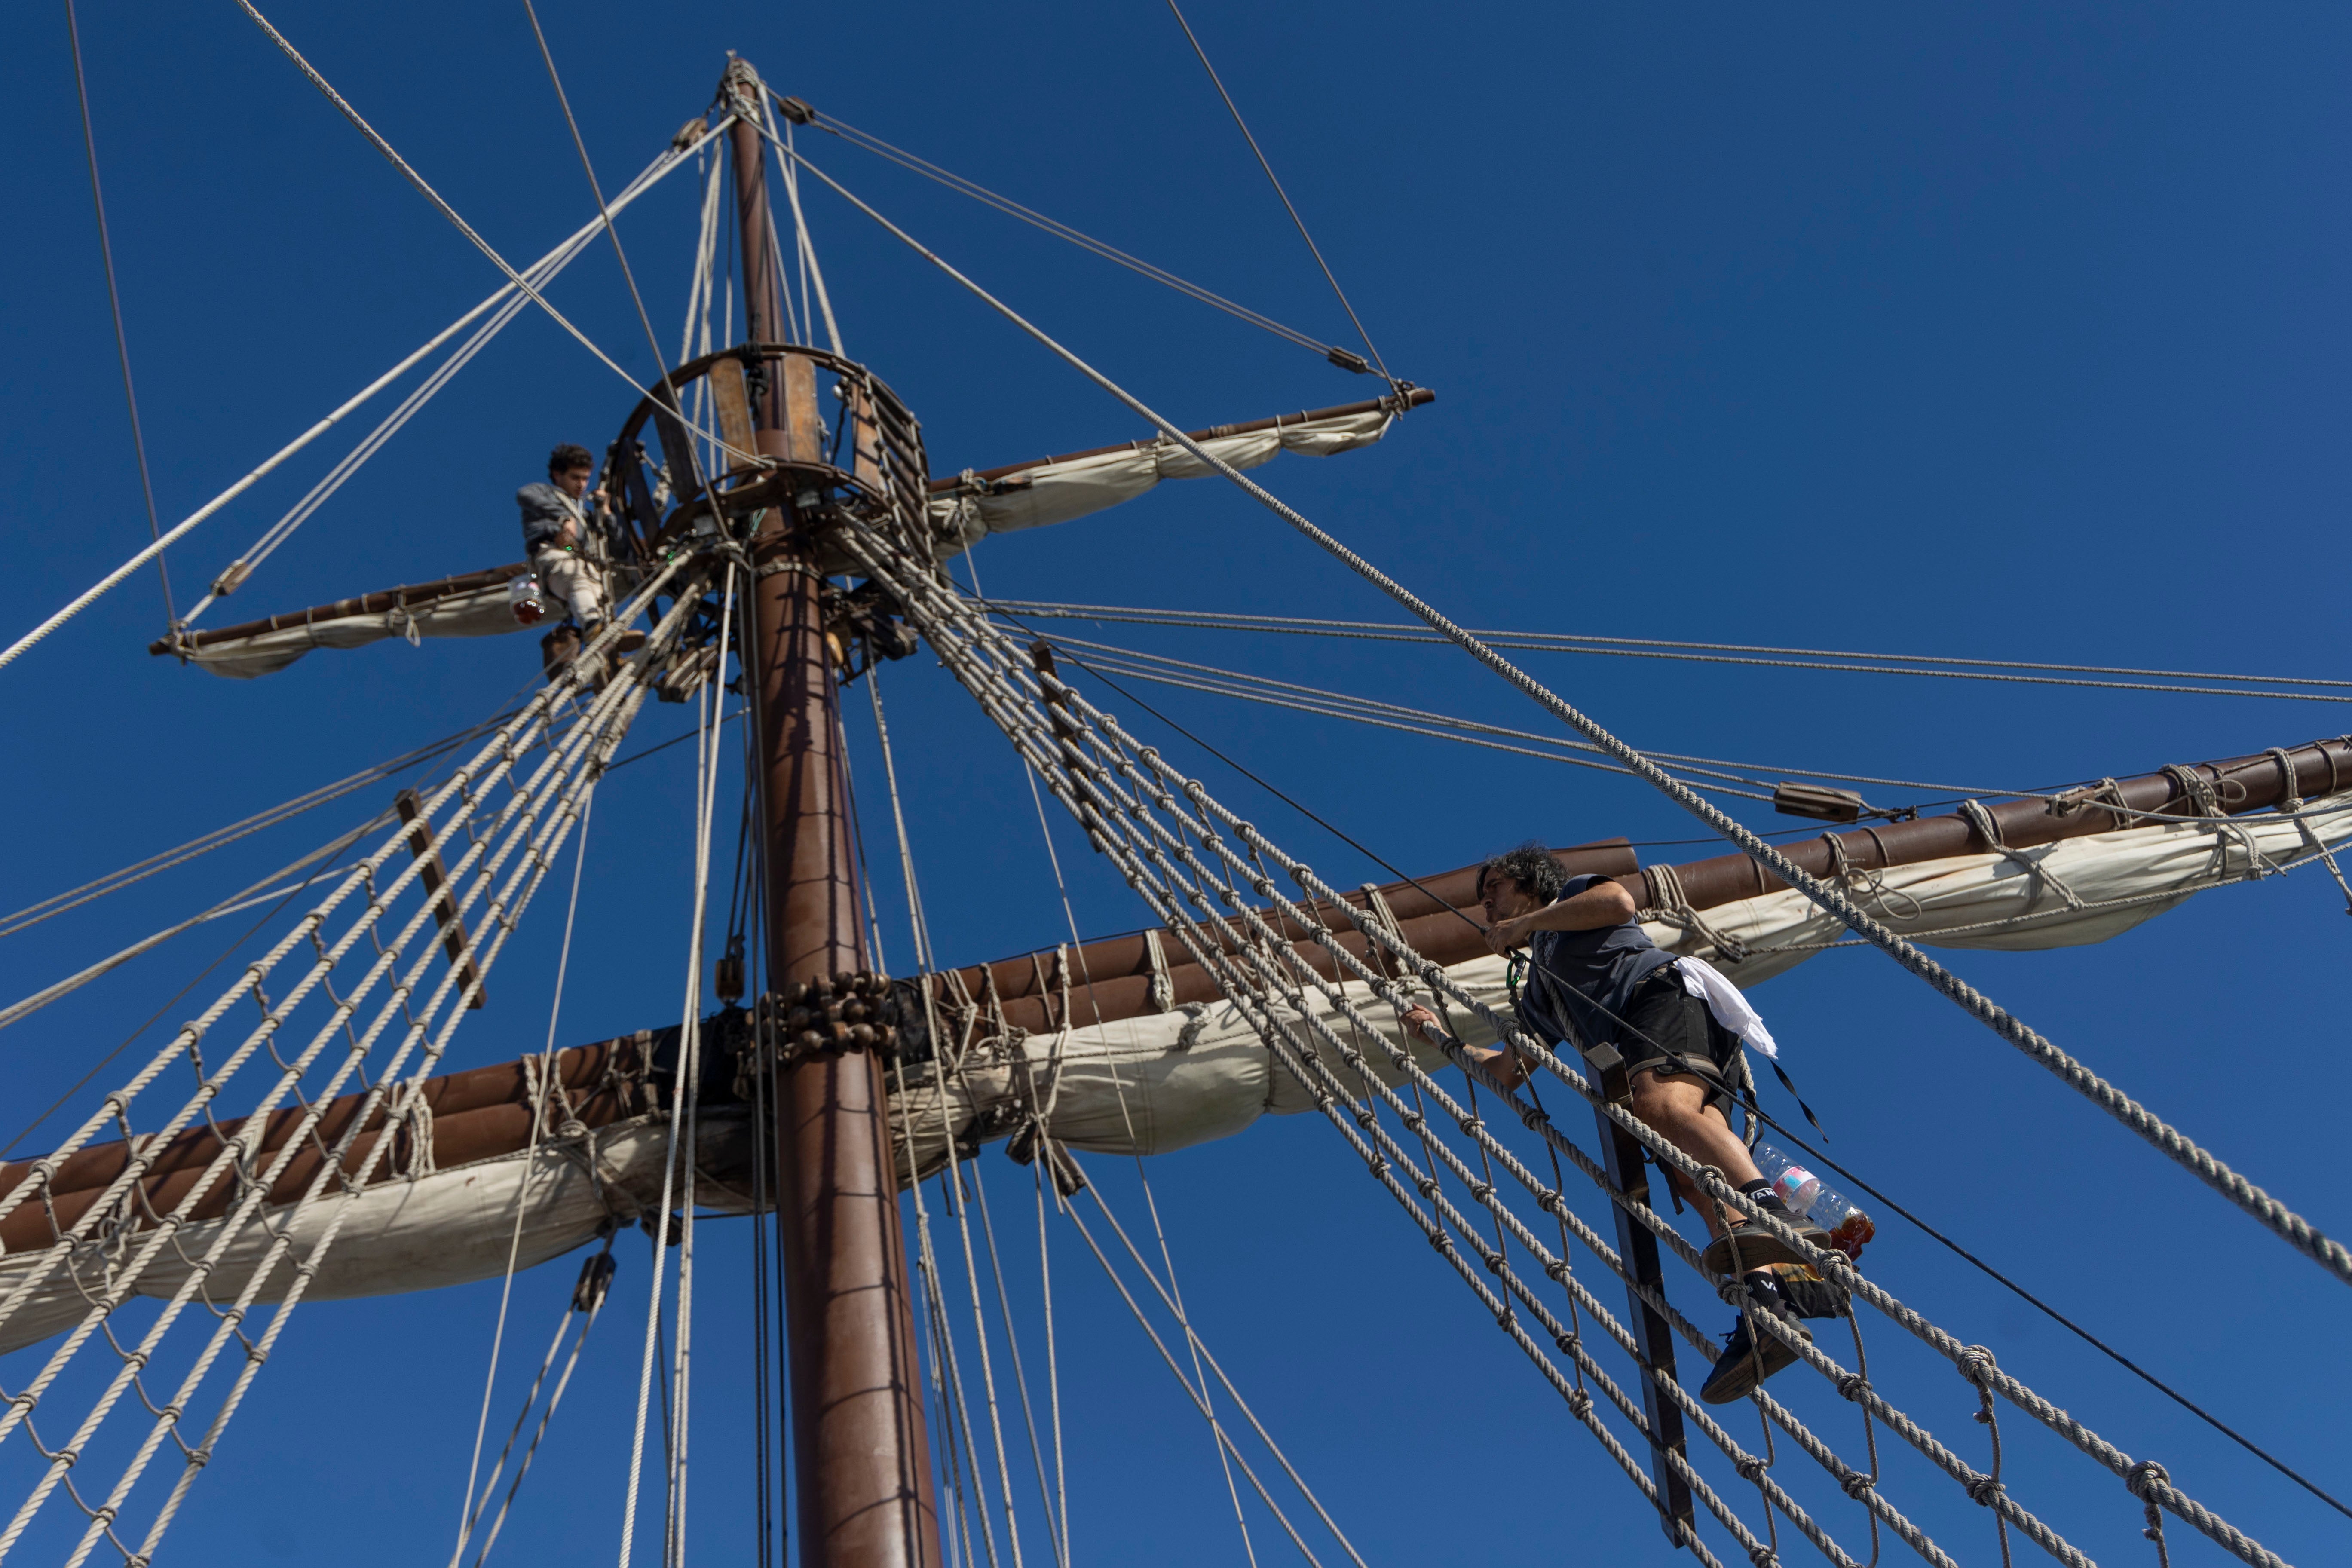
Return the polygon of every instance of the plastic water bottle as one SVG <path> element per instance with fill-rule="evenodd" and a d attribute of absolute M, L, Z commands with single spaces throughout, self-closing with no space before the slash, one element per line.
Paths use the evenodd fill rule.
<path fill-rule="evenodd" d="M 1841 1194 L 1827 1186 L 1819 1176 L 1769 1142 L 1760 1141 L 1750 1152 L 1760 1174 L 1771 1183 L 1771 1190 L 1792 1212 L 1830 1232 L 1830 1245 L 1853 1259 L 1858 1259 L 1864 1245 L 1874 1237 L 1874 1224 L 1867 1214 Z"/>
<path fill-rule="evenodd" d="M 507 586 L 508 605 L 514 618 L 520 625 L 527 626 L 535 624 L 544 616 L 544 606 L 541 587 L 535 574 L 525 574 L 510 579 Z"/>

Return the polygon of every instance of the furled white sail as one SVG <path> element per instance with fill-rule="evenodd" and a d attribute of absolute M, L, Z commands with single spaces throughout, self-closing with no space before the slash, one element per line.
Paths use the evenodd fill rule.
<path fill-rule="evenodd" d="M 1166 479 L 1207 477 L 1216 472 L 1171 441 L 1161 439 L 1030 467 L 994 480 L 971 475 L 929 500 L 930 515 L 946 553 L 956 553 L 982 537 L 1071 521 L 1137 498 Z M 523 630 L 510 611 L 504 576 L 380 609 L 327 607 L 288 625 L 185 643 L 169 651 L 210 673 L 234 679 L 254 679 L 284 669 L 316 648 L 354 648 L 400 637 L 414 644 L 425 638 L 488 637 Z M 1325 457 L 1369 447 L 1382 438 L 1397 416 L 1390 409 L 1274 422 L 1265 427 L 1202 439 L 1203 448 L 1239 469 L 1257 468 L 1285 451 Z"/>
<path fill-rule="evenodd" d="M 993 480 L 968 474 L 951 489 L 933 496 L 929 510 L 944 548 L 952 553 L 985 536 L 1067 521 L 1131 500 L 1167 479 L 1211 477 L 1217 471 L 1164 437 L 1107 451 L 1042 463 Z M 1198 444 L 1215 458 L 1239 469 L 1255 468 L 1286 451 L 1320 457 L 1353 451 L 1379 442 L 1397 416 L 1388 408 L 1274 424 L 1265 428 L 1203 438 Z"/>
<path fill-rule="evenodd" d="M 1845 889 L 1863 907 L 1898 933 L 1927 946 L 2030 951 L 2099 942 L 2125 931 L 2210 887 L 2281 872 L 2352 837 L 2352 792 L 2305 803 L 2300 813 L 2182 820 L 2079 837 L 2012 852 L 1962 856 L 1848 875 Z M 1743 989 L 1786 972 L 1849 933 L 1843 925 L 1793 889 L 1705 910 L 1706 925 L 1749 950 L 1748 957 L 1732 963 L 1705 935 L 1661 922 L 1644 927 L 1659 944 L 1707 958 Z"/>
<path fill-rule="evenodd" d="M 384 610 L 323 616 L 286 626 L 185 647 L 180 655 L 194 666 L 227 678 L 247 679 L 280 671 L 316 648 L 353 648 L 399 637 L 413 643 L 426 637 L 476 637 L 523 630 L 510 608 L 508 586 L 504 580 Z"/>
<path fill-rule="evenodd" d="M 951 1156 L 1021 1131 L 1036 1115 L 1051 1136 L 1084 1152 L 1155 1155 L 1241 1133 L 1261 1117 L 1312 1110 L 1313 1100 L 1279 1065 L 1236 1006 L 1197 1004 L 1108 1025 L 971 1040 L 957 1067 L 926 1075 L 894 1100 L 898 1154 L 928 1175 Z M 1849 888 L 1886 921 L 1924 945 L 2032 950 L 2104 942 L 2206 889 L 2294 866 L 2352 838 L 2352 791 L 2283 814 L 2168 822 L 2015 852 L 1957 857 L 1849 877 Z M 331 1225 L 341 1228 L 307 1294 L 323 1300 L 432 1289 L 499 1275 L 521 1217 L 518 1266 L 530 1268 L 588 1243 L 607 1222 L 632 1223 L 658 1204 L 667 1120 L 652 1114 L 450 1168 L 414 1170 L 356 1194 L 325 1194 L 291 1220 L 295 1252 L 307 1258 Z M 1663 945 L 1706 958 L 1743 988 L 1784 973 L 1847 934 L 1800 894 L 1790 890 L 1704 911 L 1707 933 L 1655 921 L 1644 928 Z M 0 1329 L 0 1353 L 49 1338 L 79 1321 L 105 1281 L 108 1253 L 89 1251 L 79 1281 L 62 1267 L 33 1289 Z M 701 1118 L 696 1197 L 706 1212 L 747 1213 L 752 1149 L 743 1111 L 716 1107 Z M 191 1224 L 177 1247 L 142 1274 L 133 1289 L 149 1297 L 172 1295 L 225 1222 Z M 233 1243 L 208 1281 L 213 1299 L 225 1302 L 245 1286 L 269 1243 L 270 1226 L 252 1226 Z M 1449 978 L 1483 1004 L 1508 1016 L 1505 961 L 1486 956 L 1448 968 Z M 1392 1084 L 1400 1079 L 1381 1042 L 1360 1038 L 1335 1004 L 1310 990 L 1312 1010 Z M 51 1260 L 46 1249 L 0 1257 L 0 1299 Z M 1402 1043 L 1385 1007 L 1357 984 L 1347 994 L 1390 1041 Z M 1457 1006 L 1447 1022 L 1470 1045 L 1492 1045 L 1496 1031 Z M 281 1265 L 257 1296 L 278 1300 L 292 1279 Z M 1433 1071 L 1444 1066 L 1441 1054 L 1415 1041 L 1415 1058 Z M 1783 1026 L 1783 1047 L 1802 1053 L 1802 1027 Z M 1735 963 L 1715 943 L 1718 934 L 1747 949 Z"/>
<path fill-rule="evenodd" d="M 1263 1115 L 1312 1110 L 1313 1101 L 1277 1064 L 1237 1007 L 1199 1005 L 1104 1026 L 982 1042 L 943 1081 L 910 1088 L 903 1101 L 901 1143 L 911 1138 L 919 1168 L 927 1173 L 946 1161 L 950 1142 L 968 1147 L 1025 1125 L 1034 1105 L 1052 1136 L 1081 1151 L 1147 1156 L 1236 1134 Z M 2306 861 L 2352 837 L 2352 791 L 2309 803 L 2298 814 L 2179 821 L 2071 839 L 2016 853 L 1961 856 L 1850 877 L 1849 889 L 1892 928 L 1924 945 L 2023 951 L 2101 942 L 2176 906 L 2197 892 Z M 1744 989 L 1784 973 L 1850 933 L 1799 892 L 1788 890 L 1703 911 L 1706 926 L 1747 948 L 1747 957 L 1733 963 L 1706 935 L 1661 921 L 1644 927 L 1658 944 L 1706 959 Z M 1445 971 L 1457 985 L 1505 1016 L 1509 1005 L 1503 959 L 1486 955 Z M 1391 1042 L 1403 1038 L 1366 986 L 1349 985 L 1349 996 Z M 1470 1045 L 1493 1045 L 1496 1031 L 1458 1007 L 1448 1021 Z M 1312 990 L 1316 1014 L 1345 1038 L 1353 1026 Z M 1394 1082 L 1384 1046 L 1364 1039 L 1363 1055 Z M 1782 1047 L 1802 1053 L 1802 1027 L 1780 1027 Z M 1435 1052 L 1415 1047 L 1424 1067 L 1444 1065 Z"/>
<path fill-rule="evenodd" d="M 295 1259 L 316 1263 L 305 1300 L 320 1300 L 429 1289 L 501 1275 L 513 1246 L 517 1268 L 532 1268 L 591 1241 L 608 1221 L 625 1225 L 656 1211 L 670 1131 L 666 1117 L 642 1116 L 567 1138 L 551 1136 L 535 1147 L 445 1169 L 423 1170 L 352 1193 L 324 1194 L 286 1222 L 282 1205 L 262 1224 L 245 1225 L 209 1275 L 205 1288 L 212 1301 L 225 1306 L 245 1289 L 283 1225 Z M 51 1249 L 0 1257 L 0 1300 L 6 1300 L 34 1273 L 47 1272 L 0 1327 L 0 1354 L 37 1342 L 79 1324 L 108 1284 L 110 1253 L 100 1246 L 50 1270 Z M 749 1117 L 723 1111 L 702 1116 L 698 1135 L 696 1198 L 706 1210 L 750 1212 L 751 1196 L 715 1179 L 711 1172 L 749 1172 Z M 192 1262 L 206 1256 L 227 1221 L 217 1219 L 189 1224 L 131 1286 L 138 1295 L 168 1299 L 186 1281 Z M 280 1260 L 256 1296 L 262 1303 L 280 1300 L 295 1279 L 292 1265 Z M 331 1227 L 339 1227 L 330 1248 L 316 1252 Z"/>

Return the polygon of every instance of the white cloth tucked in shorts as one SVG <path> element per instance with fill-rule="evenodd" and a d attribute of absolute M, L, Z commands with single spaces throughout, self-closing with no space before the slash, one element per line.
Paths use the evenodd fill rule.
<path fill-rule="evenodd" d="M 1703 960 L 1686 956 L 1678 958 L 1674 965 L 1688 994 L 1705 1000 L 1717 1023 L 1769 1058 L 1777 1058 L 1777 1045 L 1763 1022 L 1743 994 L 1724 976 Z"/>

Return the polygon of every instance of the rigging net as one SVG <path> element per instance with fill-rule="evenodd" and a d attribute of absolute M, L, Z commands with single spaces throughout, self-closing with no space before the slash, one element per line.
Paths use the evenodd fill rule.
<path fill-rule="evenodd" d="M 47 1157 L 31 1163 L 0 1199 L 0 1232 L 10 1247 L 0 1281 L 0 1337 L 22 1343 L 67 1328 L 65 1338 L 0 1415 L 0 1446 L 20 1434 L 44 1464 L 31 1491 L 0 1534 L 0 1561 L 20 1546 L 47 1502 L 61 1490 L 87 1521 L 63 1558 L 77 1565 L 105 1542 L 130 1563 L 146 1562 L 370 1185 L 432 1172 L 432 1111 L 420 1091 L 585 809 L 589 796 L 646 694 L 642 662 L 612 672 L 591 696 L 618 629 L 684 570 L 681 561 L 659 574 L 579 658 L 419 805 L 415 822 L 403 824 Z M 135 1488 L 169 1442 L 183 1462 L 143 1532 L 124 1533 Z M 213 1110 L 230 1080 L 265 1058 L 278 1070 L 250 1115 L 232 1129 Z M 192 1074 L 195 1092 L 142 1134 L 133 1115 L 168 1073 Z M 63 1443 L 43 1440 L 35 1419 L 45 1407 L 87 1393 L 94 1396 Z M 182 1434 L 212 1375 L 233 1350 L 235 1373 L 196 1442 Z M 124 1138 L 115 1169 L 86 1168 L 72 1156 L 110 1128 Z M 221 1056 L 205 1049 L 232 1010 L 249 1000 L 259 1019 Z M 430 982 L 443 930 L 466 923 L 480 937 Z M 691 617 L 691 595 L 663 617 L 654 642 L 675 639 Z M 425 883 L 436 857 L 413 852 L 419 840 L 453 848 L 437 889 Z M 163 1298 L 142 1332 L 119 1310 L 139 1297 Z M 314 960 L 273 998 L 274 975 L 304 946 Z M 339 1125 L 323 1118 L 355 1078 L 365 1090 Z M 119 1479 L 96 1500 L 81 1483 L 118 1463 Z M 74 1366 L 78 1355 L 103 1342 L 116 1363 Z M 171 1393 L 160 1398 L 150 1384 L 184 1367 Z M 318 1072 L 338 1037 L 346 1048 L 321 1082 Z M 125 1396 L 153 1416 L 141 1436 Z M 276 1302 L 257 1335 L 248 1321 Z"/>
<path fill-rule="evenodd" d="M 1714 1201 L 1793 1244 L 1798 1237 L 1636 1119 L 1291 858 L 1055 676 L 1039 670 L 971 604 L 878 534 L 853 526 L 844 542 L 885 587 L 1054 794 L 1253 1026 L 1283 1069 L 1314 1095 L 1318 1108 L 1645 1497 L 1664 1510 L 1669 1480 L 1686 1489 L 1753 1562 L 1766 1562 L 1774 1550 L 1679 1449 L 1661 1448 L 1654 1479 L 1603 1417 L 1594 1388 L 1641 1441 L 1654 1431 L 1640 1397 L 1612 1377 L 1528 1275 L 1551 1279 L 1611 1340 L 1638 1357 L 1637 1339 L 1504 1197 L 1504 1186 L 1435 1138 L 1417 1160 L 1389 1123 L 1422 1135 L 1442 1118 L 1613 1273 L 1627 1275 L 1626 1260 L 1480 1118 L 1475 1116 L 1363 1011 L 1375 999 L 1395 1014 L 1411 1005 L 1399 984 L 1405 977 L 1472 1013 Z M 1841 1255 L 1804 1252 L 1822 1277 L 1877 1310 L 1985 1389 L 2033 1417 L 2125 1480 L 2135 1497 L 2164 1508 L 2249 1563 L 2270 1568 L 2278 1559 L 2224 1520 L 1851 1268 Z M 1970 1466 L 1882 1393 L 1858 1361 L 1851 1369 L 1767 1313 L 1765 1325 L 1835 1388 L 2012 1528 L 2072 1566 L 2089 1561 L 2063 1535 L 2019 1504 L 1999 1477 Z M 1740 1444 L 1675 1382 L 1658 1378 L 1656 1390 L 1759 1493 L 1769 1521 L 1783 1518 L 1840 1565 L 1857 1562 L 1773 1473 L 1774 1460 Z M 1758 1390 L 1760 1417 L 1792 1438 L 1840 1489 L 1933 1563 L 1951 1559 L 1881 1493 L 1876 1468 L 1852 1466 L 1781 1403 Z M 1544 1145 L 1605 1188 L 1606 1173 L 1530 1100 L 1483 1080 Z M 1655 1211 L 1615 1194 L 1613 1200 L 1686 1265 L 1698 1268 L 1697 1252 Z M 1653 1302 L 1685 1342 L 1712 1352 L 1707 1337 L 1664 1300 Z M 1329 963 L 1303 963 L 1291 945 L 1293 932 L 1306 932 Z M 1692 1527 L 1675 1534 L 1704 1563 L 1719 1561 Z M 1296 881 L 1314 909 L 1282 896 L 1276 870 Z M 1323 910 L 1345 915 L 1355 946 L 1327 928 Z M 1497 1242 L 1486 1241 L 1472 1215 L 1482 1209 L 1500 1229 Z"/>

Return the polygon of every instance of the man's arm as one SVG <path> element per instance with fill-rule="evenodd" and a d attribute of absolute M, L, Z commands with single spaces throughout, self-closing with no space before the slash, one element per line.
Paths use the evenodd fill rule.
<path fill-rule="evenodd" d="M 1487 1067 L 1506 1089 L 1515 1089 L 1528 1078 L 1529 1064 L 1515 1051 L 1465 1046 L 1464 1049 L 1474 1059 Z M 1400 1015 L 1400 1023 L 1407 1032 L 1431 1045 L 1437 1045 L 1443 1037 L 1443 1026 L 1437 1016 L 1426 1006 L 1415 1005 Z"/>
<path fill-rule="evenodd" d="M 1570 897 L 1527 914 L 1500 921 L 1486 930 L 1487 946 L 1497 954 L 1524 944 L 1531 934 L 1545 931 L 1585 931 L 1623 924 L 1638 911 L 1634 900 L 1622 883 L 1605 879 Z"/>

